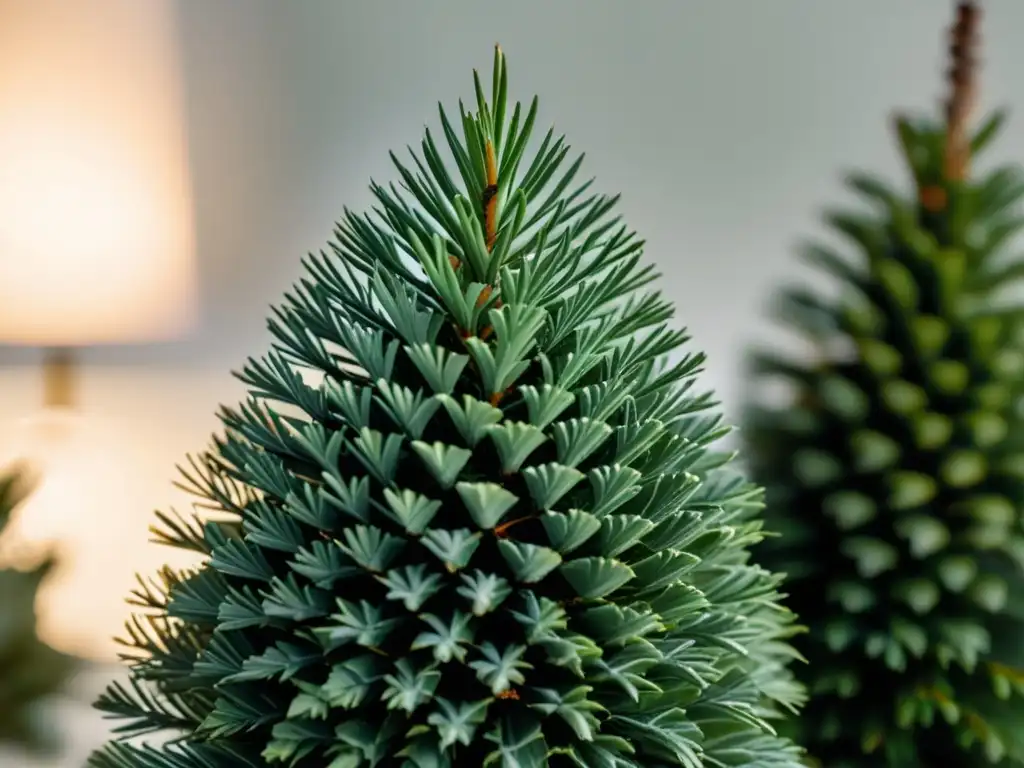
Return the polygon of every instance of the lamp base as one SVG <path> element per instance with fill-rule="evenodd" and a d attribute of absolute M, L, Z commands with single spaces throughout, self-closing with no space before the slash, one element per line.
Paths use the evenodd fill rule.
<path fill-rule="evenodd" d="M 70 409 L 75 406 L 77 383 L 77 361 L 73 350 L 69 348 L 49 348 L 44 350 L 43 369 L 43 404 L 45 408 L 55 408 Z"/>

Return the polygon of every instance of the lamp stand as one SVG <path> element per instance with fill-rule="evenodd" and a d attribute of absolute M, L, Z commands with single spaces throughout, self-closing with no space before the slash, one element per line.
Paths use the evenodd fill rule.
<path fill-rule="evenodd" d="M 77 362 L 73 350 L 69 348 L 57 347 L 44 350 L 43 368 L 44 406 L 48 408 L 62 408 L 69 409 L 75 406 L 77 385 Z"/>

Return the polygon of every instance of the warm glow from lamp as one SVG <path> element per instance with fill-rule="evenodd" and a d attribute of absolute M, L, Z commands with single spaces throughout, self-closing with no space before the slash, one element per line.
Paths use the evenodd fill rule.
<path fill-rule="evenodd" d="M 57 347 L 156 340 L 176 336 L 192 321 L 194 276 L 190 190 L 183 127 L 182 98 L 172 6 L 164 0 L 0 0 L 0 342 Z"/>
<path fill-rule="evenodd" d="M 119 634 L 130 610 L 123 601 L 134 571 L 147 551 L 147 512 L 131 489 L 133 467 L 122 440 L 111 440 L 102 419 L 75 411 L 75 347 L 168 340 L 186 333 L 195 320 L 195 273 L 190 182 L 184 128 L 184 108 L 173 0 L 0 0 L 0 344 L 28 345 L 46 349 L 44 411 L 3 432 L 2 458 L 29 460 L 40 474 L 36 490 L 16 516 L 6 552 L 37 549 L 42 542 L 58 546 L 62 562 L 40 592 L 40 628 L 44 639 L 62 650 L 99 658 L 113 657 L 112 635 Z"/>
<path fill-rule="evenodd" d="M 8 426 L 0 453 L 0 468 L 16 462 L 25 466 L 34 480 L 30 494 L 15 511 L 9 528 L 0 539 L 0 563 L 29 568 L 47 551 L 54 551 L 58 564 L 41 586 L 37 601 L 38 633 L 47 642 L 61 650 L 88 658 L 110 660 L 116 657 L 115 635 L 122 635 L 124 622 L 131 610 L 124 598 L 135 585 L 134 573 L 149 570 L 144 554 L 151 551 L 146 530 L 149 520 L 143 503 L 144 495 L 122 433 L 108 424 L 71 411 L 52 408 Z"/>

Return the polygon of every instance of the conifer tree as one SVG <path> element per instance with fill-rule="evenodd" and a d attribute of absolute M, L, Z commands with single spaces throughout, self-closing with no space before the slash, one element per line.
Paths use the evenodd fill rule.
<path fill-rule="evenodd" d="M 1024 765 L 1024 490 L 1024 308 L 1005 291 L 1024 274 L 1024 263 L 1009 246 L 1024 223 L 1019 205 L 1024 192 L 1024 171 L 1013 165 L 977 173 L 972 162 L 996 134 L 1004 115 L 996 111 L 974 131 L 967 121 L 975 95 L 978 8 L 964 1 L 952 31 L 948 100 L 941 120 L 897 118 L 897 138 L 912 181 L 909 194 L 857 172 L 847 182 L 872 208 L 828 213 L 827 222 L 849 247 L 844 251 L 816 242 L 805 249 L 806 262 L 830 275 L 843 289 L 830 295 L 803 287 L 783 292 L 779 317 L 812 341 L 818 352 L 809 362 L 774 353 L 757 355 L 755 385 L 762 393 L 770 379 L 788 381 L 796 398 L 784 405 L 756 401 L 745 429 L 754 478 L 768 484 L 767 526 L 780 535 L 754 549 L 758 563 L 787 574 L 787 603 L 810 629 L 796 644 L 810 662 L 800 667 L 810 697 L 799 738 L 823 768 L 944 768 Z"/>
<path fill-rule="evenodd" d="M 161 515 L 160 540 L 205 555 L 202 567 L 142 584 L 134 599 L 144 607 L 130 625 L 131 684 L 112 686 L 97 706 L 122 719 L 123 737 L 168 729 L 178 740 L 161 747 L 114 741 L 92 757 L 93 768 L 225 768 L 284 765 L 299 768 L 517 768 L 797 767 L 801 751 L 775 734 L 771 722 L 802 696 L 786 670 L 793 617 L 778 604 L 777 577 L 748 563 L 750 545 L 761 538 L 762 491 L 730 468 L 731 455 L 713 448 L 725 430 L 711 396 L 692 390 L 704 356 L 691 350 L 671 365 L 666 356 L 684 346 L 687 334 L 671 327 L 672 305 L 650 286 L 657 274 L 642 259 L 642 242 L 614 213 L 616 198 L 592 193 L 565 141 L 551 130 L 532 145 L 538 105 L 508 107 L 506 60 L 496 48 L 490 101 L 475 77 L 476 112 L 461 107 L 455 123 L 440 109 L 441 143 L 429 129 L 409 161 L 392 156 L 401 184 L 371 185 L 378 204 L 370 216 L 346 211 L 328 251 L 306 259 L 307 273 L 269 321 L 275 347 L 240 373 L 251 394 L 246 403 L 221 413 L 225 431 L 185 472 L 185 482 L 214 512 Z"/>
<path fill-rule="evenodd" d="M 0 569 L 0 748 L 12 746 L 36 752 L 46 752 L 58 749 L 60 744 L 34 707 L 42 698 L 58 693 L 74 666 L 74 660 L 41 641 L 37 633 L 36 597 L 39 585 L 55 564 L 54 557 L 48 557 L 30 570 L 10 568 Z M 26 489 L 23 475 L 10 471 L 0 479 L 0 536 L 4 533 L 13 512 L 24 498 Z"/>

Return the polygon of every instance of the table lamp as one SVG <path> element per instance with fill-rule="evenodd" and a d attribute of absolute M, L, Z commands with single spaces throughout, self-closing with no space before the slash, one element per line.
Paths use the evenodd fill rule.
<path fill-rule="evenodd" d="M 0 343 L 43 349 L 43 411 L 32 420 L 34 446 L 23 450 L 40 454 L 43 484 L 23 508 L 21 531 L 28 537 L 43 535 L 41 521 L 48 518 L 54 535 L 76 560 L 73 519 L 83 517 L 82 495 L 103 490 L 75 485 L 93 472 L 65 450 L 74 442 L 67 416 L 76 414 L 76 352 L 83 347 L 169 340 L 187 332 L 195 317 L 195 275 L 190 184 L 184 129 L 181 74 L 172 0 L 0 0 Z M 100 590 L 119 590 L 119 584 L 80 584 L 81 614 L 64 617 L 71 636 L 53 642 L 65 650 L 90 654 L 88 630 L 76 626 Z M 80 579 L 71 567 L 50 597 L 64 589 L 65 612 L 77 604 L 69 592 Z M 104 510 L 119 499 L 116 487 L 87 514 L 99 516 L 89 524 L 102 530 Z M 77 438 L 83 452 L 103 449 Z M 115 630 L 103 624 L 103 642 Z M 41 622 L 46 625 L 46 607 L 40 606 Z"/>

